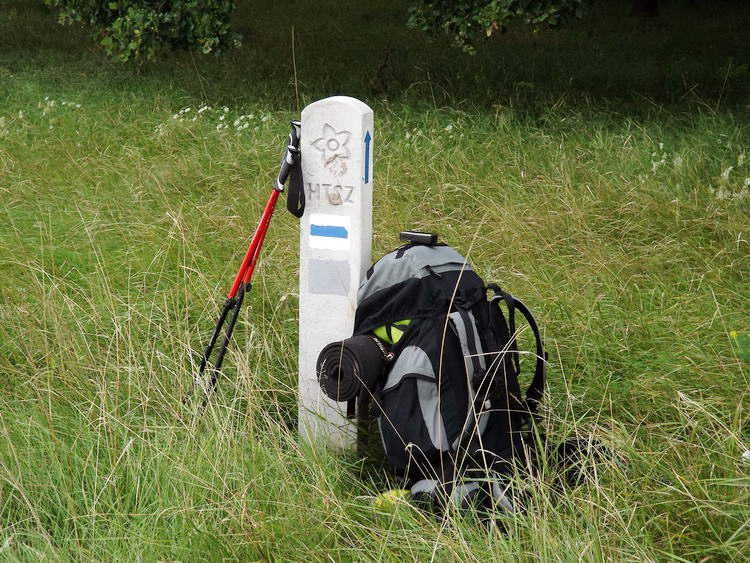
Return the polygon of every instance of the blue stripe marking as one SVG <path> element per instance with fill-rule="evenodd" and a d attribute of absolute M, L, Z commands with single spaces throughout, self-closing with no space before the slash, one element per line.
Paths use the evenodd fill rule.
<path fill-rule="evenodd" d="M 348 238 L 348 232 L 346 228 L 342 226 L 336 226 L 320 225 L 310 224 L 310 234 L 313 236 L 319 236 L 344 239 Z"/>

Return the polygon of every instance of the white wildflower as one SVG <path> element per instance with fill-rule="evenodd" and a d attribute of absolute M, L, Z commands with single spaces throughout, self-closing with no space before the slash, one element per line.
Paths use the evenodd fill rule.
<path fill-rule="evenodd" d="M 660 167 L 664 165 L 666 161 L 665 157 L 663 157 L 659 160 L 653 160 L 652 163 L 652 173 L 656 173 L 656 172 Z M 652 156 L 656 156 L 655 152 Z"/>

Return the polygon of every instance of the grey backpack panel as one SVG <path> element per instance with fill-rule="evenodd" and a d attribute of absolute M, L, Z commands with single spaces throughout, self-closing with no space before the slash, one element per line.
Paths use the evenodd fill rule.
<path fill-rule="evenodd" d="M 424 376 L 433 381 L 436 379 L 432 363 L 425 351 L 417 346 L 412 345 L 404 348 L 400 353 L 398 358 L 390 369 L 383 391 L 386 391 L 396 386 L 400 383 L 404 376 L 408 374 Z"/>
<path fill-rule="evenodd" d="M 362 283 L 358 291 L 358 303 L 379 291 L 413 278 L 422 278 L 435 274 L 440 274 L 451 271 L 473 271 L 472 267 L 463 256 L 450 247 L 446 246 L 419 246 L 410 247 L 408 252 L 394 251 L 386 255 L 376 262 L 367 277 Z"/>

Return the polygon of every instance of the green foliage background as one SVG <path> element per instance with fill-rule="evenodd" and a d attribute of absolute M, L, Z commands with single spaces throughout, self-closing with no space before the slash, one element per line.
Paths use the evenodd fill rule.
<path fill-rule="evenodd" d="M 411 9 L 409 23 L 412 27 L 433 33 L 444 33 L 451 37 L 454 43 L 468 52 L 473 52 L 478 39 L 491 36 L 504 30 L 505 26 L 519 23 L 539 27 L 554 27 L 573 17 L 582 18 L 591 0 L 544 0 L 540 1 L 518 0 L 476 0 L 457 2 L 446 0 L 419 0 L 416 6 Z"/>
<path fill-rule="evenodd" d="M 95 30 L 107 52 L 116 62 L 152 60 L 167 48 L 219 53 L 230 47 L 239 45 L 239 35 L 230 32 L 229 21 L 235 6 L 234 0 L 45 0 L 46 4 L 60 9 L 60 23 L 81 23 Z M 548 0 L 531 2 L 524 0 L 474 0 L 470 2 L 453 2 L 422 0 L 410 10 L 409 22 L 412 27 L 436 34 L 447 33 L 458 46 L 471 53 L 478 37 L 489 36 L 512 22 L 521 22 L 525 24 L 555 26 L 568 17 L 582 17 L 589 0 Z M 295 10 L 294 5 L 282 9 Z"/>
<path fill-rule="evenodd" d="M 409 3 L 295 2 L 295 10 L 278 10 L 274 3 L 240 3 L 233 30 L 253 38 L 227 58 L 176 53 L 136 72 L 110 61 L 82 30 L 60 28 L 42 4 L 18 0 L 0 6 L 0 560 L 458 560 L 744 560 L 750 549 L 750 467 L 741 456 L 750 447 L 747 367 L 731 331 L 747 335 L 750 106 L 746 14 L 705 5 L 666 4 L 658 25 L 629 20 L 627 2 L 593 5 L 590 18 L 546 35 L 515 30 L 492 36 L 473 58 L 406 27 Z M 214 402 L 203 418 L 191 420 L 180 406 L 198 358 L 274 179 L 289 123 L 306 104 L 332 94 L 357 95 L 376 110 L 374 256 L 393 248 L 400 228 L 436 230 L 475 264 L 482 276 L 523 297 L 543 325 L 552 363 L 544 419 L 550 446 L 570 436 L 599 438 L 616 455 L 597 465 L 581 488 L 560 491 L 550 466 L 526 485 L 528 510 L 489 527 L 456 512 L 440 522 L 405 506 L 391 514 L 373 510 L 372 497 L 393 485 L 379 462 L 302 446 L 296 438 L 296 383 L 298 222 L 287 214 L 277 215 Z"/>
<path fill-rule="evenodd" d="M 239 44 L 239 37 L 230 31 L 229 21 L 235 6 L 234 0 L 60 0 L 45 0 L 47 5 L 59 8 L 60 22 L 68 24 L 77 23 L 84 24 L 95 31 L 106 51 L 115 61 L 124 62 L 130 60 L 152 60 L 166 48 L 172 48 L 197 51 L 203 53 L 218 53 Z"/>

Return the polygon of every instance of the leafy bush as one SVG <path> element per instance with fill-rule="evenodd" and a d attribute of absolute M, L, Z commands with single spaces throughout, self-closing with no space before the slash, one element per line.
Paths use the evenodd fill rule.
<path fill-rule="evenodd" d="M 234 0 L 115 0 L 111 1 L 89 0 L 44 0 L 47 4 L 60 9 L 60 22 L 66 24 L 79 23 L 93 27 L 108 55 L 117 61 L 135 60 L 139 62 L 153 59 L 161 49 L 170 48 L 198 51 L 204 53 L 217 53 L 237 45 L 240 39 L 230 31 L 229 19 L 234 7 Z"/>
<path fill-rule="evenodd" d="M 588 0 L 471 0 L 460 2 L 454 2 L 450 0 L 417 0 L 419 6 L 412 8 L 409 23 L 411 27 L 432 33 L 443 32 L 451 36 L 455 44 L 472 53 L 475 40 L 482 36 L 488 37 L 499 31 L 504 30 L 506 25 L 511 23 L 556 26 L 568 17 L 582 18 Z"/>

